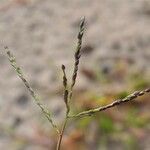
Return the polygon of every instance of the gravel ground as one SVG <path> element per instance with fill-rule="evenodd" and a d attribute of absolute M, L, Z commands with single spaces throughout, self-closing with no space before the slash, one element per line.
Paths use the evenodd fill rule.
<path fill-rule="evenodd" d="M 121 59 L 132 60 L 132 65 L 128 65 L 128 71 L 131 72 L 132 70 L 144 73 L 147 78 L 150 74 L 150 17 L 150 0 L 144 0 L 81 0 L 10 0 L 0 0 L 0 7 L 0 69 L 1 67 L 0 77 L 0 149 L 9 150 L 44 150 L 32 142 L 26 146 L 25 142 L 14 140 L 19 135 L 26 137 L 32 137 L 37 131 L 38 126 L 42 126 L 46 132 L 47 130 L 47 122 L 39 117 L 40 111 L 33 103 L 22 83 L 16 76 L 16 74 L 10 66 L 4 52 L 3 47 L 7 45 L 13 52 L 31 84 L 37 91 L 43 99 L 45 103 L 49 106 L 55 115 L 57 121 L 62 120 L 64 108 L 64 105 L 61 99 L 61 95 L 60 90 L 62 89 L 61 72 L 60 67 L 62 63 L 68 67 L 67 74 L 71 75 L 73 60 L 73 51 L 76 44 L 76 38 L 79 22 L 82 16 L 86 16 L 86 32 L 84 37 L 83 50 L 84 48 L 83 55 L 81 62 L 81 68 L 84 68 L 92 70 L 97 70 L 104 67 L 113 68 L 116 62 Z M 79 80 L 78 78 L 77 88 L 81 89 L 83 88 L 100 91 L 104 88 L 102 87 L 97 88 L 97 84 L 85 77 L 81 71 Z M 120 83 L 116 84 L 116 89 L 120 89 Z M 48 141 L 42 145 L 47 145 Z M 33 137 L 33 141 L 37 141 Z M 17 134 L 15 137 L 13 133 Z M 46 99 L 52 99 L 51 101 Z"/>

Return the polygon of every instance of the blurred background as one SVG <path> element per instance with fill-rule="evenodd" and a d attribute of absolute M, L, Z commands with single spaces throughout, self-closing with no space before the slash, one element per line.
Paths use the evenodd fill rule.
<path fill-rule="evenodd" d="M 24 86 L 10 65 L 3 49 L 4 46 L 8 46 L 15 56 L 19 65 L 23 68 L 25 76 L 30 82 L 32 86 L 42 99 L 42 101 L 52 112 L 56 123 L 61 125 L 64 117 L 65 107 L 62 97 L 63 92 L 61 64 L 66 65 L 68 78 L 70 78 L 73 70 L 74 56 L 74 51 L 76 46 L 78 29 L 80 20 L 84 15 L 86 18 L 86 31 L 84 36 L 79 73 L 74 91 L 72 103 L 72 109 L 75 113 L 98 106 L 102 106 L 107 104 L 118 98 L 122 98 L 136 90 L 143 89 L 150 85 L 150 1 L 148 0 L 52 0 L 0 0 L 0 97 L 0 150 L 55 150 L 57 137 L 50 124 L 44 117 Z M 150 150 L 150 116 L 149 112 L 150 104 L 150 96 L 148 94 L 130 103 L 113 108 L 88 118 L 78 119 L 70 121 L 66 130 L 62 146 L 64 150 Z"/>

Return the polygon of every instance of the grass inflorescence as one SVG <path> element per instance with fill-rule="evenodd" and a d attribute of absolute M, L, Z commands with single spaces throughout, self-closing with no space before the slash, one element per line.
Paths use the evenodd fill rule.
<path fill-rule="evenodd" d="M 64 97 L 63 97 L 66 108 L 66 113 L 62 127 L 60 130 L 56 124 L 55 124 L 53 118 L 52 120 L 52 115 L 50 111 L 42 104 L 40 98 L 39 98 L 31 87 L 29 83 L 26 79 L 21 68 L 18 66 L 16 60 L 14 56 L 9 50 L 6 46 L 5 48 L 6 52 L 11 65 L 15 70 L 20 79 L 22 80 L 25 86 L 30 93 L 37 105 L 38 105 L 45 116 L 51 124 L 52 126 L 56 131 L 58 135 L 58 140 L 56 148 L 56 150 L 60 150 L 63 137 L 66 126 L 69 119 L 86 117 L 87 116 L 92 116 L 92 115 L 108 109 L 113 107 L 127 102 L 131 102 L 133 100 L 146 94 L 146 93 L 150 93 L 150 88 L 134 92 L 124 98 L 116 100 L 110 104 L 85 111 L 79 112 L 78 114 L 74 114 L 70 115 L 70 102 L 72 98 L 73 89 L 75 85 L 77 77 L 78 72 L 81 53 L 82 40 L 85 28 L 85 18 L 83 18 L 80 23 L 78 36 L 77 37 L 77 45 L 76 50 L 74 56 L 74 66 L 71 83 L 72 84 L 68 85 L 68 81 L 66 73 L 66 69 L 65 65 L 62 65 L 63 79 L 64 93 Z"/>

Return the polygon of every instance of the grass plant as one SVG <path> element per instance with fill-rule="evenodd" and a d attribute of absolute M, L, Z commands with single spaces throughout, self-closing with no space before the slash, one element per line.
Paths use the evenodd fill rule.
<path fill-rule="evenodd" d="M 60 130 L 57 124 L 56 126 L 56 124 L 52 118 L 52 114 L 49 110 L 49 109 L 44 106 L 41 102 L 40 98 L 39 97 L 34 91 L 27 80 L 26 79 L 22 70 L 17 64 L 16 60 L 13 54 L 9 50 L 6 46 L 5 48 L 6 52 L 11 65 L 15 70 L 20 79 L 22 80 L 25 86 L 30 93 L 33 98 L 35 102 L 39 107 L 43 113 L 43 114 L 47 119 L 50 123 L 58 135 L 58 140 L 56 148 L 56 150 L 60 150 L 65 129 L 67 124 L 70 119 L 78 118 L 80 119 L 84 117 L 91 116 L 94 114 L 99 113 L 102 111 L 106 110 L 115 106 L 123 104 L 129 102 L 131 102 L 137 98 L 142 96 L 146 94 L 146 93 L 150 93 L 150 88 L 149 88 L 142 90 L 136 91 L 129 95 L 121 99 L 115 100 L 111 103 L 105 106 L 100 106 L 96 108 L 80 112 L 76 114 L 71 114 L 70 111 L 71 109 L 70 104 L 72 100 L 72 96 L 74 87 L 75 86 L 78 72 L 79 65 L 81 54 L 81 49 L 83 36 L 85 28 L 85 18 L 83 18 L 80 23 L 79 30 L 77 38 L 78 39 L 77 44 L 76 50 L 74 56 L 74 68 L 72 76 L 72 81 L 70 86 L 68 83 L 68 79 L 66 73 L 66 69 L 65 65 L 62 65 L 63 79 L 64 93 L 64 97 L 63 97 L 66 108 L 66 114 L 61 128 Z"/>

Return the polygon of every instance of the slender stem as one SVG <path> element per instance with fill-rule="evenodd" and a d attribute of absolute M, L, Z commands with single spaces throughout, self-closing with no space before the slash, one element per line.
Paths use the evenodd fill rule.
<path fill-rule="evenodd" d="M 62 127 L 61 131 L 59 135 L 59 140 L 58 138 L 57 146 L 56 150 L 60 150 L 61 145 L 62 141 L 62 140 L 66 126 L 68 119 L 68 117 L 66 117 Z"/>

